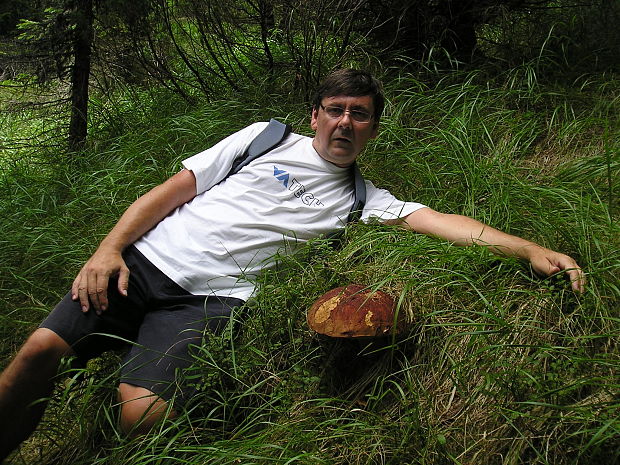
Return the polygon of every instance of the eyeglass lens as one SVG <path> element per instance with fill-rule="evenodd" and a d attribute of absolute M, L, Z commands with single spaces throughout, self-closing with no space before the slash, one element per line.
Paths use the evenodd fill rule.
<path fill-rule="evenodd" d="M 352 119 L 358 122 L 369 122 L 371 118 L 371 114 L 358 110 L 348 110 L 349 113 Z M 322 106 L 328 115 L 332 118 L 339 118 L 343 116 L 346 110 L 344 108 L 336 106 Z"/>

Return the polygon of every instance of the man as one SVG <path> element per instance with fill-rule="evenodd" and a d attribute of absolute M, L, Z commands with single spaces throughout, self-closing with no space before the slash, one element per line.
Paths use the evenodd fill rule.
<path fill-rule="evenodd" d="M 183 162 L 184 169 L 131 205 L 76 277 L 71 290 L 25 344 L 0 378 L 0 458 L 4 457 L 35 429 L 45 406 L 32 401 L 49 396 L 61 357 L 73 355 L 82 362 L 114 346 L 117 339 L 96 334 L 113 334 L 136 342 L 124 361 L 118 393 L 121 404 L 121 427 L 131 435 L 146 432 L 160 419 L 173 416 L 192 392 L 178 373 L 191 364 L 191 345 L 200 342 L 206 326 L 217 332 L 225 324 L 232 307 L 239 307 L 254 291 L 253 278 L 270 263 L 269 258 L 279 251 L 290 250 L 310 239 L 344 227 L 354 196 L 350 168 L 369 140 L 377 136 L 384 102 L 380 84 L 366 72 L 346 69 L 330 74 L 319 88 L 312 108 L 311 127 L 316 132 L 313 139 L 291 133 L 279 146 L 223 181 L 235 159 L 266 124 L 257 122 Z M 400 200 L 367 182 L 367 199 L 361 220 L 374 218 L 462 245 L 478 244 L 487 246 L 495 253 L 529 260 L 534 270 L 546 276 L 565 269 L 576 291 L 582 291 L 585 283 L 581 270 L 572 258 L 499 231 L 467 217 L 439 213 L 423 205 Z"/>

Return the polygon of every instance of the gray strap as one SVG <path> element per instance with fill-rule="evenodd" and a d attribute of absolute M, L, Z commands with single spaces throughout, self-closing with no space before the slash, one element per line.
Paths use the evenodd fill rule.
<path fill-rule="evenodd" d="M 282 123 L 272 118 L 267 126 L 255 137 L 244 154 L 234 162 L 232 167 L 228 175 L 229 176 L 235 173 L 255 159 L 268 152 L 280 144 L 285 137 L 290 133 L 292 128 L 290 125 Z"/>
<path fill-rule="evenodd" d="M 354 179 L 355 199 L 349 214 L 348 219 L 349 223 L 360 221 L 366 201 L 366 186 L 362 175 L 356 162 L 354 162 L 351 168 Z"/>

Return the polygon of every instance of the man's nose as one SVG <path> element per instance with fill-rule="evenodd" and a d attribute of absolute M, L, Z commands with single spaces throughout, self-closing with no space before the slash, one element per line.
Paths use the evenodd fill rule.
<path fill-rule="evenodd" d="M 349 128 L 352 126 L 352 122 L 349 110 L 345 110 L 339 120 L 338 124 L 340 127 L 344 127 Z"/>

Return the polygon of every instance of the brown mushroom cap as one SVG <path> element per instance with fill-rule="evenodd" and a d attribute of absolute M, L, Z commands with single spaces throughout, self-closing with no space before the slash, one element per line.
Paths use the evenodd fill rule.
<path fill-rule="evenodd" d="M 395 301 L 385 292 L 369 289 L 362 285 L 353 284 L 346 286 L 332 289 L 317 299 L 310 308 L 307 315 L 307 320 L 310 328 L 317 332 L 328 336 L 345 338 L 386 336 L 397 333 L 406 327 L 406 321 L 403 314 L 395 315 Z"/>

